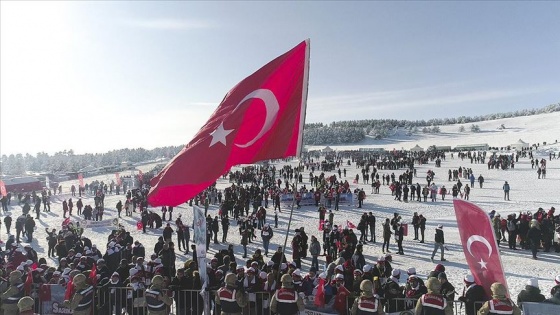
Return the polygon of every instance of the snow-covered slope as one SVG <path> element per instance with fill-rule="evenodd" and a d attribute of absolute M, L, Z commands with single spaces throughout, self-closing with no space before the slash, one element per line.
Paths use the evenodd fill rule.
<path fill-rule="evenodd" d="M 362 213 L 371 211 L 377 216 L 377 244 L 368 243 L 363 247 L 368 261 L 372 264 L 381 253 L 381 221 L 398 211 L 405 221 L 410 221 L 413 213 L 417 212 L 427 216 L 426 243 L 422 244 L 412 240 L 411 232 L 404 242 L 405 256 L 393 255 L 393 266 L 404 270 L 414 266 L 420 275 L 427 275 L 436 265 L 430 261 L 435 227 L 443 223 L 448 249 L 446 266 L 449 279 L 461 293 L 462 279 L 468 270 L 460 243 L 451 199 L 433 203 L 413 202 L 405 203 L 394 200 L 387 186 L 382 186 L 380 195 L 371 195 L 371 186 L 353 183 L 352 188 L 363 188 L 368 193 L 363 209 L 344 205 L 334 216 L 335 223 L 344 224 L 348 219 L 356 225 Z M 535 211 L 540 207 L 548 210 L 552 206 L 558 208 L 560 201 L 560 160 L 548 161 L 547 179 L 537 179 L 536 169 L 532 169 L 528 159 L 520 159 L 513 170 L 488 170 L 486 164 L 471 164 L 469 160 L 454 159 L 448 154 L 441 168 L 435 168 L 434 162 L 416 167 L 418 176 L 414 181 L 424 185 L 426 172 L 430 169 L 436 171 L 435 184 L 451 187 L 452 183 L 447 181 L 447 171 L 461 166 L 473 169 L 475 176 L 482 174 L 485 178 L 484 188 L 474 187 L 471 192 L 471 201 L 488 211 L 495 210 L 503 215 L 521 211 Z M 410 148 L 417 144 L 425 148 L 431 145 L 451 145 L 479 143 L 487 143 L 491 146 L 506 146 L 520 139 L 531 144 L 542 143 L 535 157 L 548 159 L 548 151 L 559 151 L 559 145 L 542 146 L 543 140 L 552 144 L 560 134 L 560 112 L 543 115 L 505 119 L 478 123 L 482 132 L 474 134 L 469 132 L 459 133 L 459 125 L 441 127 L 442 133 L 438 135 L 419 135 L 412 137 L 401 136 L 377 142 L 373 141 L 351 146 L 330 146 L 336 149 L 356 149 L 360 147 Z M 539 253 L 539 260 L 532 260 L 530 252 L 523 250 L 512 251 L 502 245 L 501 253 L 510 291 L 515 298 L 530 277 L 539 278 L 543 293 L 547 296 L 555 275 L 560 274 L 558 253 Z M 46 256 L 45 226 L 59 229 L 62 221 L 62 201 L 70 197 L 70 184 L 78 185 L 77 181 L 62 182 L 63 194 L 54 198 L 51 213 L 41 213 L 41 220 L 37 222 L 38 229 L 32 244 L 42 258 Z M 308 234 L 323 238 L 318 230 L 318 215 L 316 207 L 303 207 L 294 211 L 292 228 L 304 227 Z M 136 239 L 140 240 L 150 253 L 162 230 L 152 230 L 145 234 L 135 229 L 140 216 L 136 212 L 133 217 L 120 220 Z M 279 226 L 271 243 L 271 251 L 283 243 L 289 216 L 289 209 L 284 209 L 279 215 Z M 86 229 L 85 233 L 104 252 L 106 237 L 109 229 L 105 228 Z M 124 201 L 125 196 L 107 195 L 105 203 L 108 208 L 104 220 L 111 220 L 117 217 L 115 207 L 118 200 Z M 240 236 L 233 220 L 227 240 L 235 246 L 238 262 L 241 262 L 242 249 L 239 244 Z M 184 222 L 192 222 L 192 210 L 185 205 L 175 209 L 174 218 L 181 213 Z M 502 186 L 505 180 L 511 184 L 511 201 L 503 201 Z M 358 170 L 353 164 L 347 168 L 346 179 L 351 182 Z M 114 178 L 114 173 L 85 179 L 87 183 L 95 179 L 110 181 Z M 14 218 L 21 213 L 21 208 L 13 202 L 10 210 Z M 248 246 L 250 253 L 261 246 L 260 238 Z M 227 248 L 227 244 L 211 245 L 210 256 L 218 249 Z M 178 253 L 177 265 L 181 265 L 189 256 Z M 229 184 L 226 180 L 218 179 L 218 188 L 223 189 Z M 86 196 L 83 204 L 93 204 L 93 196 Z M 209 212 L 213 217 L 218 211 L 217 206 L 211 206 Z M 304 271 L 308 270 L 311 262 L 308 258 L 304 263 Z M 150 170 L 151 164 L 139 167 L 144 171 Z M 304 176 L 304 184 L 309 185 L 307 171 Z M 396 252 L 395 244 L 391 243 L 391 252 Z M 502 124 L 506 126 L 505 130 L 496 129 Z M 268 215 L 268 222 L 272 222 L 273 215 Z M 381 175 L 389 172 L 381 170 Z M 270 205 L 268 213 L 273 213 Z M 289 233 L 291 241 L 293 229 Z M 396 175 L 403 171 L 395 170 Z M 294 160 L 291 165 L 298 165 Z M 470 130 L 468 123 L 465 129 Z M 291 254 L 289 247 L 287 255 Z M 55 263 L 54 259 L 48 262 Z"/>

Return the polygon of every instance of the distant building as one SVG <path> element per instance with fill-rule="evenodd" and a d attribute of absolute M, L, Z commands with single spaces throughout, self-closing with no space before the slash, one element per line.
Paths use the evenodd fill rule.
<path fill-rule="evenodd" d="M 409 150 L 412 152 L 420 152 L 424 151 L 424 149 L 418 145 L 415 146 Z"/>
<path fill-rule="evenodd" d="M 435 146 L 435 150 L 437 151 L 441 151 L 445 152 L 450 151 L 452 150 L 451 146 Z"/>
<path fill-rule="evenodd" d="M 519 139 L 518 141 L 510 145 L 511 149 L 519 151 L 526 150 L 530 149 L 531 145 L 530 144 L 523 141 L 524 140 Z"/>
<path fill-rule="evenodd" d="M 489 145 L 485 143 L 486 144 L 477 144 L 459 145 L 455 146 L 454 150 L 459 151 L 484 151 L 489 149 Z"/>

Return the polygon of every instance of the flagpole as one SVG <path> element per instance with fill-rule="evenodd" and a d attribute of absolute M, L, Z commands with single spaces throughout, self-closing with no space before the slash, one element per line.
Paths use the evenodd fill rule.
<path fill-rule="evenodd" d="M 279 268 L 280 270 L 284 256 L 286 248 L 288 238 L 292 220 L 294 205 L 295 205 L 297 190 L 297 184 L 298 180 L 297 177 L 295 183 L 293 186 L 294 190 L 293 194 L 293 198 L 291 206 L 290 215 L 286 232 L 284 244 L 282 248 L 282 255 L 280 259 L 280 263 Z M 277 280 L 277 289 L 280 282 L 280 271 L 279 269 Z M 294 250 L 296 249 L 291 249 Z"/>
<path fill-rule="evenodd" d="M 299 137 L 298 147 L 296 152 L 296 156 L 301 160 L 301 154 L 303 150 L 304 143 L 303 138 L 305 124 L 306 112 L 308 93 L 309 77 L 310 59 L 310 39 L 306 40 L 305 64 L 304 69 L 303 80 L 302 103 L 300 115 L 300 131 L 301 133 Z"/>

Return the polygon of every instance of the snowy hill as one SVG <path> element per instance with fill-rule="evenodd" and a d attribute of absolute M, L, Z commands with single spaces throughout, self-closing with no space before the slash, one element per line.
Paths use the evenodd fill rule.
<path fill-rule="evenodd" d="M 364 208 L 358 209 L 354 206 L 342 206 L 340 211 L 335 211 L 334 220 L 336 224 L 345 224 L 347 219 L 357 225 L 362 212 L 372 212 L 377 218 L 377 244 L 369 243 L 363 246 L 367 262 L 373 265 L 381 253 L 381 222 L 398 212 L 409 223 L 414 212 L 427 216 L 426 243 L 415 242 L 410 231 L 404 242 L 404 256 L 393 254 L 393 267 L 404 270 L 414 266 L 420 275 L 427 276 L 439 261 L 430 262 L 435 226 L 443 223 L 447 248 L 445 265 L 450 282 L 461 292 L 462 279 L 468 270 L 459 239 L 451 198 L 433 203 L 413 202 L 406 203 L 393 200 L 388 186 L 382 186 L 379 195 L 373 195 L 369 184 L 352 184 L 351 188 L 363 188 L 367 193 Z M 448 154 L 441 168 L 436 168 L 432 161 L 428 164 L 417 166 L 417 176 L 413 181 L 424 185 L 427 170 L 435 170 L 435 183 L 450 188 L 454 182 L 447 182 L 448 169 L 456 169 L 461 166 L 473 169 L 475 176 L 482 174 L 485 178 L 484 188 L 473 187 L 470 200 L 487 211 L 495 210 L 503 216 L 521 211 L 536 211 L 540 206 L 546 210 L 560 205 L 560 160 L 547 161 L 547 179 L 539 179 L 528 158 L 520 158 L 514 169 L 504 170 L 488 169 L 486 164 L 471 164 L 469 160 Z M 559 144 L 542 146 L 543 142 L 554 143 L 560 134 L 560 112 L 556 113 L 480 122 L 480 133 L 459 132 L 460 125 L 441 126 L 441 134 L 420 134 L 408 137 L 400 132 L 391 138 L 380 141 L 368 140 L 353 146 L 331 146 L 334 150 L 380 147 L 391 149 L 411 148 L 417 144 L 424 148 L 433 145 L 450 145 L 484 143 L 499 147 L 510 145 L 520 139 L 530 144 L 541 143 L 535 157 L 548 159 L 548 152 L 559 152 Z M 532 277 L 538 278 L 543 292 L 547 297 L 556 275 L 560 273 L 559 262 L 560 254 L 552 252 L 547 253 L 539 252 L 539 260 L 532 260 L 530 251 L 523 250 L 511 251 L 502 243 L 501 250 L 502 260 L 511 294 L 514 299 L 524 287 L 527 280 Z M 42 212 L 32 244 L 41 258 L 46 256 L 47 249 L 45 227 L 60 229 L 62 218 L 62 200 L 70 198 L 70 185 L 79 185 L 76 180 L 61 183 L 64 194 L 55 196 L 52 201 L 52 213 Z M 309 236 L 314 235 L 322 242 L 322 234 L 318 230 L 318 215 L 316 207 L 306 206 L 294 210 L 292 228 L 304 227 Z M 136 223 L 139 219 L 139 214 L 134 212 L 133 217 L 123 217 L 120 221 L 131 233 L 133 237 L 143 243 L 150 254 L 162 230 L 151 230 L 146 234 L 136 230 Z M 271 252 L 283 243 L 289 216 L 289 209 L 285 208 L 279 215 L 279 225 L 271 242 Z M 104 253 L 108 227 L 87 228 L 85 233 Z M 243 261 L 239 232 L 233 220 L 228 235 L 229 243 L 234 244 L 238 264 Z M 104 220 L 112 220 L 117 217 L 115 206 L 119 200 L 125 201 L 125 196 L 109 195 L 105 197 L 106 212 Z M 191 223 L 193 219 L 192 210 L 186 204 L 175 209 L 173 219 L 182 214 L 183 222 Z M 511 184 L 511 201 L 503 201 L 502 186 L 505 180 Z M 345 179 L 350 182 L 360 170 L 352 165 L 346 167 L 348 173 Z M 97 179 L 110 182 L 114 177 L 113 173 L 85 179 L 85 183 Z M 21 214 L 21 207 L 12 201 L 10 209 L 13 218 Z M 227 244 L 211 245 L 209 257 L 218 250 L 227 248 Z M 256 241 L 248 246 L 249 253 L 262 246 L 259 236 Z M 177 253 L 177 267 L 191 256 Z M 218 179 L 218 188 L 223 189 L 229 185 L 228 180 Z M 307 272 L 311 263 L 309 258 L 303 261 L 303 271 Z M 213 205 L 208 212 L 213 218 L 218 212 L 218 207 Z M 271 204 L 268 209 L 268 222 L 273 223 L 273 212 Z M 390 171 L 380 170 L 381 175 L 393 172 L 398 176 L 404 169 Z M 93 204 L 93 196 L 84 196 L 84 204 Z M 309 186 L 308 170 L 303 175 L 305 185 Z M 140 169 L 147 172 L 153 165 L 142 165 Z M 396 252 L 396 245 L 393 241 L 390 246 L 392 253 Z M 291 257 L 291 249 L 287 248 L 286 256 Z M 48 259 L 49 264 L 55 264 L 55 259 Z M 320 265 L 324 265 L 324 257 L 320 257 Z M 502 130 L 497 128 L 503 124 L 506 128 Z M 289 241 L 295 232 L 291 229 Z M 73 216 L 73 220 L 82 220 L 77 216 Z M 470 123 L 464 128 L 470 131 Z M 290 165 L 298 165 L 293 160 Z"/>

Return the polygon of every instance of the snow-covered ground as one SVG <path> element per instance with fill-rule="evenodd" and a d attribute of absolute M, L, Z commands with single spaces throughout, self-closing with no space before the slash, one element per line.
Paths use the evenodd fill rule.
<path fill-rule="evenodd" d="M 370 185 L 351 184 L 352 188 L 361 187 L 368 193 L 363 209 L 344 205 L 334 216 L 335 224 L 345 224 L 346 220 L 357 224 L 362 213 L 372 211 L 377 218 L 377 244 L 367 243 L 363 248 L 368 263 L 373 263 L 381 253 L 381 222 L 398 212 L 409 223 L 413 213 L 417 212 L 427 217 L 426 243 L 421 244 L 414 240 L 411 232 L 404 242 L 404 256 L 393 254 L 393 267 L 405 270 L 414 266 L 419 274 L 427 276 L 439 261 L 430 262 L 435 226 L 443 223 L 447 247 L 445 267 L 450 281 L 461 292 L 463 276 L 469 271 L 462 251 L 451 198 L 433 203 L 413 202 L 406 203 L 394 201 L 388 186 L 382 186 L 379 195 L 372 195 Z M 486 211 L 495 210 L 503 216 L 521 211 L 535 211 L 540 207 L 548 210 L 552 206 L 560 208 L 560 160 L 547 161 L 547 178 L 538 180 L 536 170 L 531 168 L 529 159 L 520 159 L 513 170 L 488 170 L 486 164 L 471 164 L 470 160 L 452 159 L 448 153 L 440 168 L 436 168 L 433 162 L 416 167 L 418 176 L 414 181 L 424 185 L 426 172 L 431 169 L 435 171 L 435 184 L 451 188 L 452 183 L 447 181 L 447 171 L 461 166 L 472 168 L 476 177 L 481 173 L 485 179 L 484 189 L 480 189 L 477 184 L 471 191 L 470 200 Z M 491 146 L 506 146 L 520 139 L 531 144 L 542 143 L 535 157 L 548 159 L 548 151 L 560 152 L 560 145 L 541 146 L 543 141 L 553 143 L 560 134 L 560 112 L 543 115 L 522 117 L 477 123 L 481 129 L 480 133 L 458 132 L 459 125 L 443 126 L 441 134 L 435 135 L 402 136 L 376 142 L 371 141 L 351 146 L 332 146 L 336 149 L 356 149 L 360 147 L 410 148 L 417 144 L 425 148 L 431 145 L 449 145 L 487 143 Z M 501 246 L 502 260 L 511 294 L 514 298 L 524 287 L 528 278 L 538 277 L 543 293 L 547 296 L 556 275 L 560 273 L 558 253 L 539 253 L 539 260 L 532 260 L 530 252 L 523 250 L 513 251 Z M 52 198 L 52 213 L 41 213 L 41 219 L 37 221 L 37 230 L 32 244 L 41 257 L 46 257 L 46 227 L 59 229 L 62 221 L 62 201 L 70 197 L 70 184 L 78 185 L 77 180 L 62 183 L 63 193 Z M 308 234 L 315 235 L 322 241 L 322 235 L 318 230 L 318 215 L 316 207 L 303 207 L 294 211 L 290 241 L 295 228 L 304 226 Z M 135 229 L 140 216 L 136 212 L 133 217 L 123 217 L 120 222 L 151 252 L 162 230 L 150 230 L 146 235 Z M 279 215 L 279 226 L 271 243 L 271 251 L 283 244 L 289 216 L 289 209 L 284 209 Z M 106 246 L 105 241 L 110 228 L 86 229 L 85 235 L 93 240 L 103 253 Z M 119 199 L 124 202 L 125 196 L 108 195 L 105 200 L 106 210 L 104 220 L 111 220 L 117 217 L 115 206 Z M 238 262 L 242 261 L 242 250 L 239 233 L 233 220 L 228 235 L 228 241 L 234 244 Z M 183 204 L 174 211 L 174 219 L 181 213 L 184 222 L 193 222 L 192 209 Z M 511 201 L 503 201 L 502 186 L 505 180 L 511 184 Z M 114 177 L 114 173 L 85 179 L 86 183 L 96 179 L 110 182 Z M 346 178 L 350 183 L 359 170 L 353 165 L 346 168 L 348 172 Z M 10 210 L 14 219 L 21 214 L 21 208 L 13 202 Z M 212 242 L 209 257 L 219 249 L 227 248 L 227 244 L 214 245 Z M 177 267 L 191 256 L 177 253 Z M 248 246 L 250 253 L 261 246 L 260 238 Z M 229 184 L 226 180 L 218 179 L 218 188 L 223 189 Z M 84 196 L 84 204 L 93 204 L 93 196 Z M 303 271 L 307 271 L 310 265 L 310 257 L 304 261 Z M 272 207 L 269 205 L 267 221 L 272 223 Z M 211 206 L 209 212 L 213 217 L 218 211 L 217 206 Z M 150 170 L 151 164 L 138 167 L 145 171 Z M 307 172 L 303 175 L 304 183 L 309 186 Z M 396 253 L 396 243 L 391 243 L 391 252 Z M 287 256 L 291 258 L 291 249 L 287 247 Z M 496 129 L 502 124 L 506 126 L 505 130 Z M 5 230 L 2 226 L 2 239 L 5 240 Z M 405 170 L 395 170 L 396 175 Z M 297 161 L 291 161 L 291 165 L 297 165 Z M 387 174 L 386 170 L 381 170 L 380 174 Z M 470 124 L 466 124 L 465 129 L 469 130 Z M 82 219 L 74 216 L 75 220 Z"/>

